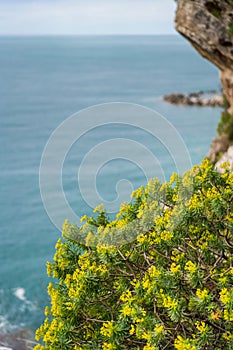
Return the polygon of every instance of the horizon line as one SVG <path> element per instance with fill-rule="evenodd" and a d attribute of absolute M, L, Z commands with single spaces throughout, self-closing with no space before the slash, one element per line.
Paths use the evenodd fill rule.
<path fill-rule="evenodd" d="M 83 34 L 51 34 L 47 33 L 43 34 L 18 34 L 14 33 L 10 34 L 0 34 L 0 37 L 78 37 L 103 36 L 101 37 L 106 36 L 108 37 L 113 36 L 180 36 L 179 33 L 173 32 L 175 33 L 144 33 L 146 34 L 140 33 L 133 33 L 135 34 L 127 33 L 114 33 L 106 34 L 102 33 L 95 34 L 97 33 Z"/>

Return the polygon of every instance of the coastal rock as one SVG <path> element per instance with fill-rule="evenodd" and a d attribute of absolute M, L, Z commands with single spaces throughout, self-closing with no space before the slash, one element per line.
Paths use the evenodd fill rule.
<path fill-rule="evenodd" d="M 210 61 L 220 69 L 220 77 L 222 84 L 223 92 L 229 104 L 228 113 L 233 115 L 233 2 L 229 0 L 178 0 L 178 4 L 175 22 L 175 26 L 178 32 L 186 38 L 187 38 L 192 45 L 202 56 Z M 224 152 L 225 142 L 224 141 L 220 152 Z M 218 139 L 215 143 L 219 143 Z M 213 158 L 217 158 L 216 154 Z"/>
<path fill-rule="evenodd" d="M 12 334 L 10 333 L 0 333 L 0 350 L 27 350 L 32 349 L 32 345 L 35 343 L 34 340 L 34 333 L 30 330 L 22 330 Z"/>
<path fill-rule="evenodd" d="M 228 137 L 228 135 L 224 134 L 222 134 L 215 137 L 211 145 L 209 153 L 207 157 L 209 158 L 211 162 L 215 164 L 218 160 L 220 155 L 224 152 L 226 152 L 230 144 Z"/>
<path fill-rule="evenodd" d="M 220 172 L 224 172 L 224 171 L 221 166 L 225 163 L 229 163 L 231 171 L 232 169 L 233 171 L 233 146 L 230 146 L 227 151 L 227 152 L 224 153 L 220 159 L 216 164 L 216 169 Z"/>
<path fill-rule="evenodd" d="M 233 71 L 229 70 L 230 69 L 226 69 L 222 71 L 220 71 L 220 76 L 224 93 L 229 103 L 228 113 L 232 115 L 233 113 Z"/>
<path fill-rule="evenodd" d="M 231 27 L 233 19 L 233 6 L 231 1 L 225 0 L 179 0 L 178 5 L 175 22 L 175 26 L 178 31 L 191 42 L 191 43 L 200 54 L 218 67 L 222 71 L 228 70 L 233 71 L 233 35 L 231 31 Z"/>
<path fill-rule="evenodd" d="M 177 105 L 190 106 L 195 106 L 208 107 L 206 106 L 215 107 L 222 107 L 223 105 L 223 99 L 222 95 L 218 94 L 212 97 L 205 97 L 204 93 L 200 92 L 201 93 L 191 93 L 187 95 L 181 94 L 180 93 L 176 94 L 174 93 L 164 96 L 164 100 L 169 103 Z"/>

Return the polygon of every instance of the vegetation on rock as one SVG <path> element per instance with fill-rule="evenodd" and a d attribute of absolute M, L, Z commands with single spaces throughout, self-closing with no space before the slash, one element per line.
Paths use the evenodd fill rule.
<path fill-rule="evenodd" d="M 233 115 L 232 115 L 226 110 L 222 113 L 221 118 L 221 119 L 218 125 L 218 131 L 219 135 L 225 134 L 232 143 L 233 139 Z"/>

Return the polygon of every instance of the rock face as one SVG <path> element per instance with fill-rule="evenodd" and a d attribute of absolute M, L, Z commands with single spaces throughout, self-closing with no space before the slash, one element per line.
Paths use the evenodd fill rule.
<path fill-rule="evenodd" d="M 32 345 L 35 344 L 34 339 L 34 332 L 30 330 L 21 330 L 14 334 L 6 333 L 0 333 L 0 350 L 28 350 L 33 348 Z"/>
<path fill-rule="evenodd" d="M 217 168 L 219 172 L 223 172 L 223 171 L 222 167 L 221 167 L 223 163 L 227 163 L 226 162 L 230 164 L 230 168 L 233 169 L 233 146 L 230 146 L 228 149 L 228 151 L 224 153 L 220 160 L 216 163 L 216 168 Z"/>
<path fill-rule="evenodd" d="M 222 83 L 223 91 L 229 104 L 228 113 L 233 114 L 233 0 L 178 0 L 178 5 L 175 22 L 175 26 L 178 32 L 188 39 L 193 46 L 202 56 L 210 61 L 220 69 L 220 78 Z"/>
<path fill-rule="evenodd" d="M 225 69 L 220 71 L 220 76 L 222 83 L 223 90 L 226 97 L 230 105 L 228 112 L 231 114 L 233 114 L 233 71 L 229 69 Z M 233 50 L 232 51 L 233 53 Z"/>
<path fill-rule="evenodd" d="M 208 157 L 209 158 L 211 162 L 215 164 L 219 159 L 221 155 L 227 151 L 231 144 L 229 141 L 228 137 L 226 134 L 222 134 L 216 137 L 215 138 L 212 143 L 211 148 L 209 152 Z M 225 159 L 224 162 L 226 161 Z"/>
<path fill-rule="evenodd" d="M 175 22 L 175 26 L 178 32 L 188 39 L 197 51 L 204 57 L 217 66 L 220 70 L 220 75 L 224 92 L 230 105 L 230 113 L 233 113 L 233 2 L 229 0 L 179 0 L 178 5 Z"/>

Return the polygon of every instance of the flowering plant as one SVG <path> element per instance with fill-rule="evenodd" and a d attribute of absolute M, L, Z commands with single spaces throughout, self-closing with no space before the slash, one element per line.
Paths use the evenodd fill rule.
<path fill-rule="evenodd" d="M 115 220 L 111 221 L 102 207 L 97 208 L 98 217 L 84 218 L 85 224 L 81 229 L 65 221 L 63 232 L 63 239 L 59 239 L 53 263 L 48 263 L 48 274 L 58 280 L 49 284 L 48 291 L 51 298 L 51 306 L 45 309 L 46 318 L 43 325 L 36 331 L 36 338 L 44 343 L 36 345 L 35 350 L 92 350 L 135 349 L 150 350 L 175 349 L 180 350 L 213 349 L 233 349 L 233 174 L 226 168 L 223 174 L 219 174 L 207 160 L 195 167 L 181 178 L 176 175 L 172 176 L 170 182 L 162 184 L 156 179 L 151 180 L 145 188 L 141 187 L 132 194 L 132 203 L 123 204 Z M 124 243 L 119 244 L 107 238 L 120 230 L 122 238 L 125 229 Z M 134 230 L 134 239 L 127 239 Z"/>

